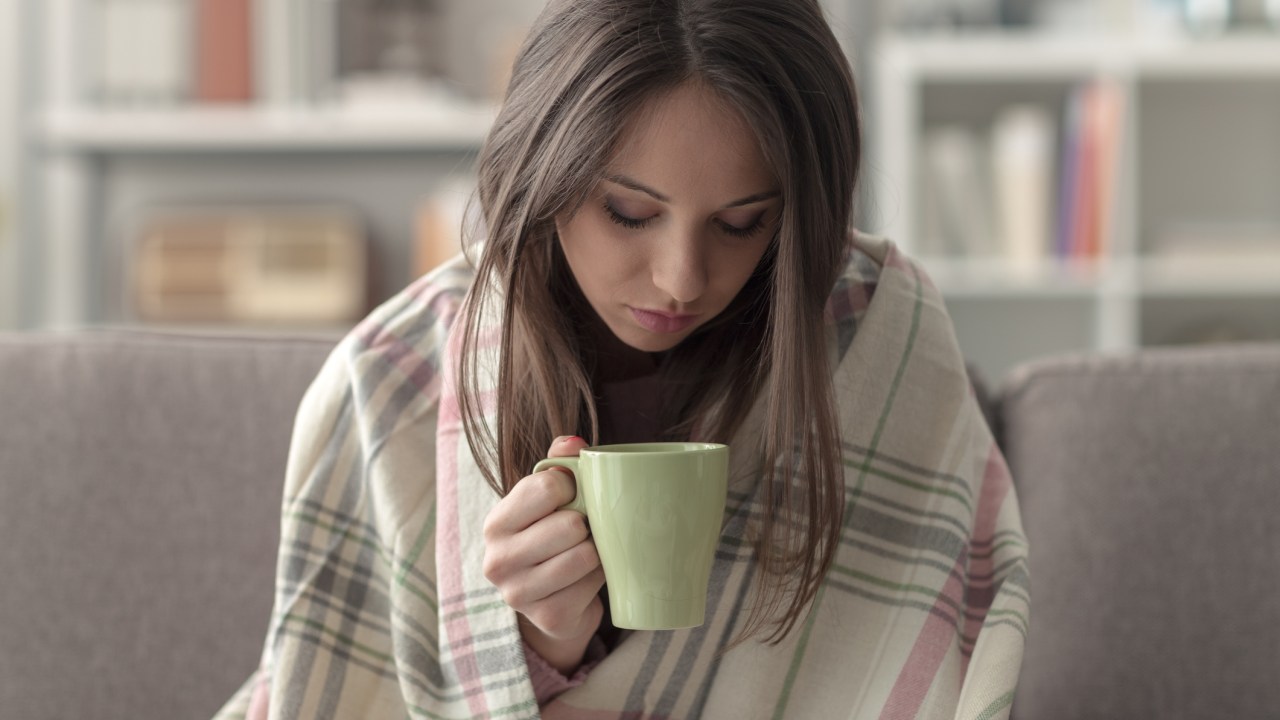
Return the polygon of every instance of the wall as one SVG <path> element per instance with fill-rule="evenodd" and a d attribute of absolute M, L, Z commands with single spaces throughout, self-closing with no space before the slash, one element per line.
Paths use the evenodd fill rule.
<path fill-rule="evenodd" d="M 19 83 L 17 72 L 18 36 L 17 32 L 19 4 L 13 0 L 0 0 L 0 330 L 16 327 L 18 318 L 16 230 L 18 133 L 17 122 Z"/>

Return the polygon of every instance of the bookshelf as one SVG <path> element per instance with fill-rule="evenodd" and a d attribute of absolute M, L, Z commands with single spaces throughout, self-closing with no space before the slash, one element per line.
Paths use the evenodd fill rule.
<path fill-rule="evenodd" d="M 290 207 L 330 203 L 360 212 L 371 241 L 370 306 L 413 279 L 417 215 L 428 201 L 459 194 L 472 180 L 472 163 L 496 114 L 494 72 L 539 8 L 522 0 L 409 0 L 394 5 L 433 13 L 417 41 L 432 49 L 414 62 L 430 70 L 422 81 L 372 74 L 341 59 L 339 22 L 347 22 L 354 2 L 331 0 L 230 0 L 250 17 L 249 97 L 207 98 L 209 64 L 199 67 L 201 13 L 228 4 L 203 0 L 20 0 L 20 24 L 35 90 L 21 129 L 21 143 L 32 149 L 21 197 L 35 209 L 24 222 L 24 249 L 32 272 L 14 288 L 30 311 L 21 326 L 58 328 L 142 324 L 127 288 L 131 245 L 145 215 L 177 205 Z M 168 52 L 171 69 L 149 72 L 137 54 L 124 53 L 116 66 L 106 52 L 113 41 L 152 45 L 151 65 Z M 110 7 L 127 10 L 113 20 L 104 14 Z M 331 333 L 344 327 L 299 326 Z M 228 63 L 246 77 L 244 60 Z M 130 77 L 143 91 L 127 92 Z"/>
<path fill-rule="evenodd" d="M 1220 340 L 1280 340 L 1280 203 L 1280 136 L 1280 37 L 1273 34 L 1227 35 L 1211 38 L 1103 36 L 1097 37 L 988 33 L 908 36 L 885 34 L 871 52 L 876 68 L 871 97 L 874 129 L 866 179 L 872 185 L 876 231 L 891 236 L 923 261 L 946 296 L 963 350 L 990 377 L 998 378 L 1014 364 L 1056 351 L 1125 351 L 1142 346 Z M 975 250 L 938 241 L 930 184 L 929 136 L 939 128 L 960 128 L 987 143 L 1003 109 L 1028 105 L 1044 109 L 1055 124 L 1047 161 L 1052 195 L 1048 223 L 1060 223 L 1067 121 L 1072 95 L 1080 86 L 1102 81 L 1119 90 L 1123 108 L 1115 129 L 1119 141 L 1110 157 L 1110 210 L 1100 210 L 1099 252 L 1081 257 L 1041 246 L 1033 259 L 1012 260 L 1007 244 Z M 974 182 L 989 188 L 982 201 L 999 204 L 988 175 L 975 173 Z M 990 146 L 979 144 L 977 157 L 990 161 Z"/>

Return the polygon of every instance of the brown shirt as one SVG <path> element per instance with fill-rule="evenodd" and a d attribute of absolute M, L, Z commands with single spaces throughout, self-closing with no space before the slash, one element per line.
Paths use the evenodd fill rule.
<path fill-rule="evenodd" d="M 661 392 L 657 373 L 645 376 L 602 384 L 598 407 L 600 415 L 602 444 L 650 442 L 659 440 L 661 435 Z"/>

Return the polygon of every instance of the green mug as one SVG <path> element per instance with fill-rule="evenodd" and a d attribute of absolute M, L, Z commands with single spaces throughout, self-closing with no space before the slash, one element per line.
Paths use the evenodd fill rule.
<path fill-rule="evenodd" d="M 578 457 L 550 458 L 537 463 L 534 473 L 556 465 L 573 471 L 577 489 L 575 499 L 563 507 L 585 514 L 604 569 L 613 625 L 621 628 L 651 630 L 689 628 L 703 624 L 710 572 L 721 529 L 726 498 L 729 454 L 726 444 L 671 442 L 598 446 L 582 450 Z"/>

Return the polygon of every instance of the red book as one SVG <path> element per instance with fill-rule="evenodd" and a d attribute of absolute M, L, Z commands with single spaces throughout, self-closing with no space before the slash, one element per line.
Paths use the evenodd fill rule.
<path fill-rule="evenodd" d="M 1082 111 L 1080 115 L 1078 173 L 1075 178 L 1075 215 L 1068 257 L 1072 259 L 1090 258 L 1096 256 L 1098 223 L 1097 211 L 1098 189 L 1098 134 L 1097 117 L 1098 89 L 1096 84 L 1091 83 L 1082 88 Z"/>
<path fill-rule="evenodd" d="M 253 53 L 252 0 L 196 0 L 196 27 L 195 98 L 197 102 L 218 103 L 246 103 L 254 100 L 253 75 Z"/>
<path fill-rule="evenodd" d="M 1095 250 L 1098 256 L 1106 255 L 1114 242 L 1116 195 L 1120 189 L 1121 155 L 1124 139 L 1125 101 L 1124 89 L 1115 81 L 1104 81 L 1099 86 L 1097 114 L 1098 130 L 1098 168 L 1097 243 Z"/>

